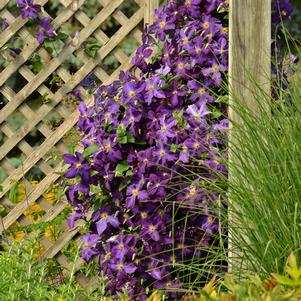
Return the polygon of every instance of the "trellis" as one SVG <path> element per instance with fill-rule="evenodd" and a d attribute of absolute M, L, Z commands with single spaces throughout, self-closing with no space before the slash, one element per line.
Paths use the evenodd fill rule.
<path fill-rule="evenodd" d="M 122 41 L 129 36 L 140 44 L 142 24 L 152 22 L 155 7 L 158 5 L 157 1 L 147 0 L 135 0 L 136 10 L 133 15 L 127 17 L 120 8 L 123 2 L 130 0 L 98 0 L 101 8 L 94 18 L 89 18 L 81 8 L 85 0 L 59 0 L 64 9 L 51 22 L 52 27 L 58 31 L 69 19 L 73 18 L 82 26 L 77 37 L 68 37 L 61 52 L 54 56 L 41 47 L 26 25 L 28 21 L 19 16 L 15 17 L 8 9 L 9 0 L 0 0 L 0 17 L 8 19 L 10 26 L 0 33 L 0 48 L 16 35 L 22 39 L 24 46 L 21 53 L 15 57 L 8 56 L 9 64 L 0 72 L 0 95 L 1 99 L 0 126 L 2 137 L 0 148 L 0 166 L 7 176 L 2 184 L 3 190 L 0 196 L 2 206 L 9 210 L 8 214 L 4 217 L 0 226 L 0 233 L 9 228 L 17 221 L 22 225 L 30 223 L 25 217 L 24 212 L 34 204 L 38 204 L 46 212 L 41 221 L 51 221 L 62 212 L 67 205 L 67 201 L 63 198 L 54 204 L 47 202 L 47 190 L 58 182 L 60 175 L 61 167 L 49 162 L 49 149 L 61 155 L 69 151 L 64 138 L 75 125 L 78 118 L 78 113 L 75 106 L 67 103 L 66 98 L 74 88 L 79 88 L 83 97 L 88 105 L 92 104 L 94 98 L 86 92 L 80 82 L 93 72 L 102 84 L 107 84 L 115 80 L 120 71 L 130 68 L 130 55 L 126 54 L 119 46 Z M 67 242 L 75 238 L 78 232 L 78 227 L 70 231 L 65 221 L 63 228 L 64 233 L 53 244 L 45 239 L 42 243 L 45 247 L 44 257 L 55 257 L 64 267 L 70 267 L 70 261 L 60 252 Z M 24 186 L 25 196 L 23 201 L 15 204 L 6 195 L 19 180 Z M 88 57 L 80 46 L 91 37 L 95 37 L 101 46 L 95 57 Z M 41 57 L 45 65 L 36 75 L 28 65 L 28 61 L 35 52 Z M 82 66 L 72 74 L 62 63 L 72 54 L 82 62 Z M 112 36 L 108 36 L 100 27 L 110 18 L 119 23 L 119 28 Z M 110 54 L 118 61 L 119 67 L 110 75 L 101 64 Z M 28 100 L 32 94 L 38 92 L 42 98 L 46 95 L 49 102 L 43 102 L 37 107 L 33 108 Z M 39 182 L 32 183 L 26 176 L 34 167 L 44 175 Z M 23 85 L 17 92 L 8 84 L 11 77 L 16 75 L 22 78 Z M 33 148 L 27 136 L 34 130 L 41 136 L 41 142 L 39 146 Z M 14 113 L 25 121 L 17 130 L 12 127 L 9 120 Z M 10 152 L 22 153 L 22 164 L 17 167 L 13 165 L 10 159 Z M 55 72 L 59 78 L 61 84 L 55 91 L 49 85 L 49 77 Z M 57 114 L 60 118 L 60 122 L 54 127 L 46 122 L 48 114 Z M 43 7 L 47 4 L 47 0 L 34 1 Z M 45 18 L 48 14 L 45 8 L 42 12 Z"/>

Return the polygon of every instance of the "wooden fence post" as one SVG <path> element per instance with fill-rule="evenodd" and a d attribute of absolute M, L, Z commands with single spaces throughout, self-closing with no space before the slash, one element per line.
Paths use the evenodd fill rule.
<path fill-rule="evenodd" d="M 155 18 L 155 8 L 156 10 L 159 6 L 159 0 L 143 0 L 145 1 L 144 16 L 144 23 L 147 24 L 151 24 L 154 22 Z"/>
<path fill-rule="evenodd" d="M 230 32 L 229 43 L 229 82 L 230 94 L 229 119 L 236 123 L 241 123 L 239 116 L 233 111 L 234 98 L 239 100 L 239 102 L 257 114 L 259 110 L 257 102 L 253 95 L 255 84 L 262 89 L 260 93 L 270 96 L 271 73 L 271 0 L 230 0 L 230 11 L 229 28 Z M 234 179 L 231 170 L 231 166 L 235 160 L 233 149 L 235 133 L 233 128 L 230 123 L 229 138 L 229 182 Z M 229 227 L 231 227 L 231 218 L 233 220 L 231 213 L 231 191 L 229 191 Z M 230 252 L 229 256 L 231 269 L 238 263 L 233 260 L 231 265 L 231 257 L 235 255 Z M 231 251 L 231 233 L 229 239 L 229 247 Z M 266 96 L 263 100 L 267 99 Z"/>

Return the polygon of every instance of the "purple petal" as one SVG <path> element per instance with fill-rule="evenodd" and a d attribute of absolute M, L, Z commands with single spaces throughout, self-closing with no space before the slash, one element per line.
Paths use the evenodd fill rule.
<path fill-rule="evenodd" d="M 107 228 L 107 221 L 104 219 L 102 219 L 96 223 L 96 227 L 98 235 L 102 235 L 103 233 Z"/>

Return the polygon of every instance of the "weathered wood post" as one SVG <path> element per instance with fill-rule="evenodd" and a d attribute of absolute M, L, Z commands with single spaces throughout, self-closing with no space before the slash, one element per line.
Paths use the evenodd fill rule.
<path fill-rule="evenodd" d="M 237 113 L 234 112 L 233 107 L 236 98 L 244 105 L 255 113 L 259 112 L 258 103 L 254 97 L 253 92 L 255 87 L 254 82 L 261 89 L 261 93 L 270 95 L 271 63 L 271 0 L 230 0 L 230 10 L 229 29 L 230 33 L 229 66 L 229 82 L 230 94 L 229 119 L 236 123 L 240 123 L 241 121 Z M 235 159 L 232 146 L 235 138 L 235 131 L 230 123 L 229 138 L 229 158 L 230 162 L 229 173 L 229 181 L 234 180 L 231 170 L 231 166 Z M 231 211 L 231 189 L 229 192 L 229 212 Z M 230 269 L 237 264 L 234 260 L 230 265 Z M 231 212 L 229 214 L 229 227 L 231 227 Z M 229 244 L 231 250 L 231 235 L 230 233 Z M 229 254 L 230 261 L 233 254 Z M 266 96 L 263 100 L 267 99 Z"/>
<path fill-rule="evenodd" d="M 144 18 L 144 23 L 146 24 L 150 24 L 154 22 L 155 18 L 155 8 L 156 10 L 159 6 L 159 0 L 145 0 Z"/>

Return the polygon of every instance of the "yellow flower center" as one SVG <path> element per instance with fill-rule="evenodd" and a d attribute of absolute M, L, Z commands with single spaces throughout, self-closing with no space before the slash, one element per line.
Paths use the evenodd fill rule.
<path fill-rule="evenodd" d="M 161 131 L 166 132 L 167 131 L 167 127 L 166 126 L 162 126 L 161 129 Z"/>
<path fill-rule="evenodd" d="M 152 234 L 155 230 L 156 232 L 156 227 L 152 225 L 149 226 L 149 230 Z"/>
<path fill-rule="evenodd" d="M 160 27 L 161 29 L 165 28 L 166 24 L 165 20 L 164 22 L 163 20 L 161 23 L 160 21 Z"/>
<path fill-rule="evenodd" d="M 210 25 L 209 22 L 204 22 L 203 25 L 204 28 L 207 29 L 208 29 Z"/>
<path fill-rule="evenodd" d="M 207 132 L 206 137 L 207 139 L 211 139 L 212 138 L 212 134 L 208 133 Z"/>
<path fill-rule="evenodd" d="M 204 88 L 200 88 L 198 91 L 198 92 L 200 95 L 204 95 L 205 93 L 205 89 Z"/>
<path fill-rule="evenodd" d="M 101 216 L 102 219 L 107 219 L 108 218 L 108 214 L 106 213 L 102 213 Z"/>
<path fill-rule="evenodd" d="M 132 90 L 130 91 L 129 91 L 128 95 L 130 96 L 128 97 L 134 98 L 136 94 L 136 92 Z"/>
<path fill-rule="evenodd" d="M 179 63 L 178 65 L 178 69 L 181 70 L 183 70 L 185 66 L 184 65 L 183 63 Z"/>
<path fill-rule="evenodd" d="M 228 33 L 228 28 L 227 27 L 223 27 L 221 30 L 222 33 L 224 34 Z"/>
<path fill-rule="evenodd" d="M 194 196 L 195 195 L 197 191 L 196 191 L 195 187 L 194 187 L 190 189 L 189 194 L 190 196 Z"/>
<path fill-rule="evenodd" d="M 193 147 L 196 149 L 198 149 L 200 146 L 200 144 L 198 143 L 194 143 Z"/>
<path fill-rule="evenodd" d="M 76 166 L 77 169 L 82 169 L 82 167 L 81 163 L 77 163 Z"/>
<path fill-rule="evenodd" d="M 134 189 L 132 192 L 133 197 L 134 196 L 138 196 L 139 192 L 139 190 L 138 189 Z"/>
<path fill-rule="evenodd" d="M 219 71 L 219 66 L 215 64 L 215 65 L 212 66 L 212 71 L 215 73 Z"/>
<path fill-rule="evenodd" d="M 121 250 L 125 249 L 124 248 L 124 243 L 123 245 L 122 243 L 118 245 L 118 249 Z"/>
<path fill-rule="evenodd" d="M 214 220 L 214 219 L 212 216 L 208 216 L 208 220 L 207 218 L 208 223 L 212 223 Z"/>
<path fill-rule="evenodd" d="M 190 40 L 186 37 L 182 39 L 182 41 L 184 45 L 188 43 L 189 41 Z"/>
<path fill-rule="evenodd" d="M 145 212 L 141 212 L 141 217 L 142 219 L 146 219 L 147 217 L 147 213 Z"/>
<path fill-rule="evenodd" d="M 111 146 L 110 143 L 106 145 L 105 148 L 108 153 L 111 149 Z"/>
<path fill-rule="evenodd" d="M 148 89 L 150 91 L 154 91 L 155 87 L 154 85 L 150 85 Z"/>
<path fill-rule="evenodd" d="M 165 150 L 160 150 L 160 156 L 162 157 L 166 155 L 166 154 Z"/>
<path fill-rule="evenodd" d="M 117 269 L 119 270 L 117 271 L 122 271 L 124 269 L 124 265 L 122 264 L 118 264 Z"/>
<path fill-rule="evenodd" d="M 183 146 L 182 149 L 183 152 L 187 152 L 188 151 L 188 147 L 187 146 Z"/>

